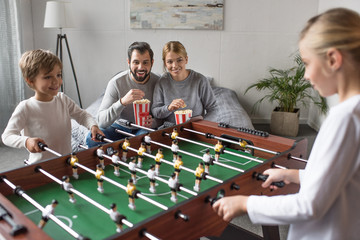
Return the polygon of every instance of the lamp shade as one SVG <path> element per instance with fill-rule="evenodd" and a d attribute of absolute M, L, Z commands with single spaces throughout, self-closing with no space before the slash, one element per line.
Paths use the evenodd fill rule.
<path fill-rule="evenodd" d="M 48 1 L 46 4 L 45 16 L 44 23 L 44 28 L 69 28 L 73 27 L 72 11 L 70 2 Z"/>

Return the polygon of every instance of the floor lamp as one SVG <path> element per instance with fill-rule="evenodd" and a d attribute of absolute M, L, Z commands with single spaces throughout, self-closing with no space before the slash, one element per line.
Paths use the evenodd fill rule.
<path fill-rule="evenodd" d="M 63 40 L 65 41 L 66 47 L 70 62 L 74 78 L 80 106 L 82 109 L 82 105 L 78 83 L 73 62 L 66 34 L 62 34 L 62 28 L 69 28 L 73 27 L 72 14 L 71 7 L 71 3 L 67 2 L 51 1 L 46 2 L 46 7 L 44 23 L 44 28 L 57 28 L 60 30 L 60 34 L 57 34 L 56 54 L 60 59 L 63 63 Z M 61 91 L 64 91 L 65 85 L 65 81 L 61 87 Z"/>

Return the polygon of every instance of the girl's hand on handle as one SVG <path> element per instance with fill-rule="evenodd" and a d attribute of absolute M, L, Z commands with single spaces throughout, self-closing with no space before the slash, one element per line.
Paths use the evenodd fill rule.
<path fill-rule="evenodd" d="M 279 182 L 283 181 L 286 184 L 295 183 L 299 183 L 299 181 L 298 170 L 290 169 L 268 169 L 263 172 L 264 175 L 268 175 L 268 177 L 264 183 L 262 183 L 262 187 L 265 188 L 270 187 L 270 189 L 276 190 L 279 188 L 271 183 L 275 182 Z"/>
<path fill-rule="evenodd" d="M 219 216 L 223 218 L 223 220 L 228 222 L 235 218 L 235 217 L 243 215 L 247 213 L 247 204 L 248 196 L 238 195 L 236 196 L 224 197 L 216 201 L 213 205 L 213 209 Z"/>

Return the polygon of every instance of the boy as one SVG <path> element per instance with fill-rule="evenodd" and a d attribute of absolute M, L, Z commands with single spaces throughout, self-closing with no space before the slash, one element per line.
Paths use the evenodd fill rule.
<path fill-rule="evenodd" d="M 34 90 L 35 95 L 32 97 L 19 103 L 12 115 L 2 136 L 2 140 L 6 146 L 21 148 L 19 147 L 24 147 L 30 152 L 28 163 L 30 164 L 44 160 L 53 157 L 52 153 L 42 151 L 38 145 L 39 141 L 45 144 L 60 154 L 68 154 L 72 152 L 71 145 L 71 119 L 75 119 L 80 124 L 91 130 L 92 137 L 95 139 L 96 133 L 103 135 L 96 122 L 90 114 L 76 105 L 72 100 L 59 90 L 62 83 L 62 64 L 58 57 L 53 54 L 49 51 L 39 49 L 26 52 L 22 55 L 19 63 L 24 79 L 30 88 Z"/>

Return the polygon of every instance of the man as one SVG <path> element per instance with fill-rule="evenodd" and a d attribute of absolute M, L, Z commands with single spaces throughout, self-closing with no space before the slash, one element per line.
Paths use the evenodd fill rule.
<path fill-rule="evenodd" d="M 99 126 L 103 131 L 106 137 L 114 141 L 125 138 L 125 136 L 115 131 L 116 128 L 136 135 L 140 135 L 145 133 L 148 131 L 125 125 L 123 119 L 134 123 L 135 121 L 133 106 L 133 102 L 137 100 L 146 99 L 152 101 L 154 88 L 159 78 L 156 74 L 150 72 L 154 63 L 153 52 L 148 43 L 144 42 L 133 42 L 128 49 L 128 59 L 127 59 L 129 70 L 121 72 L 114 76 L 108 83 L 98 114 L 97 119 Z M 151 115 L 149 115 L 144 127 L 156 127 L 156 123 L 152 119 Z M 88 146 L 91 147 L 98 145 L 100 143 L 92 141 L 88 134 L 86 141 Z"/>

